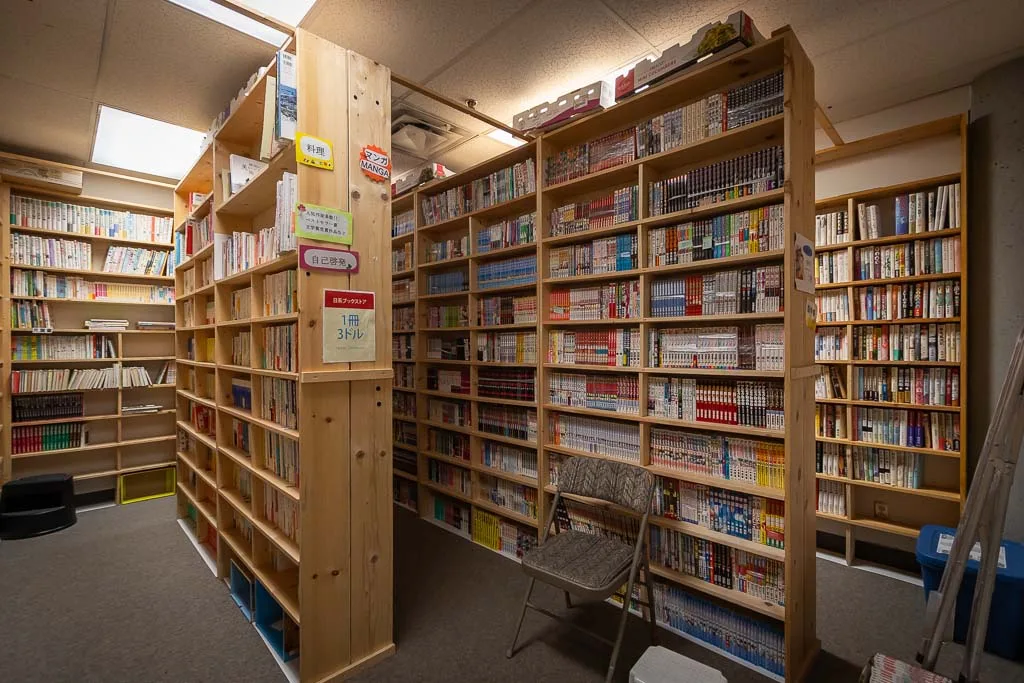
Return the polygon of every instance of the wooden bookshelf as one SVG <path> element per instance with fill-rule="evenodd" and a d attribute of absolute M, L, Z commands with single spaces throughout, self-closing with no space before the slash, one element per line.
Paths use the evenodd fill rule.
<path fill-rule="evenodd" d="M 818 448 L 843 457 L 845 466 L 840 472 L 819 464 L 817 478 L 841 486 L 843 509 L 819 510 L 822 530 L 835 534 L 836 524 L 842 531 L 848 563 L 857 561 L 858 530 L 867 529 L 889 535 L 896 547 L 910 550 L 905 539 L 915 537 L 922 526 L 935 523 L 955 527 L 967 494 L 967 384 L 968 258 L 966 114 L 868 138 L 818 152 L 815 159 L 820 172 L 832 173 L 834 165 L 851 162 L 880 164 L 905 152 L 905 144 L 930 145 L 943 149 L 959 148 L 957 173 L 920 174 L 897 184 L 870 187 L 817 201 L 818 215 L 846 211 L 850 240 L 816 246 L 816 252 L 828 258 L 845 258 L 849 264 L 848 277 L 816 286 L 819 295 L 846 295 L 850 303 L 849 320 L 819 321 L 818 336 L 837 335 L 847 352 L 819 357 L 819 366 L 837 374 L 846 395 L 818 398 L 819 410 L 834 410 L 845 422 L 845 435 L 817 433 Z M 913 318 L 867 321 L 862 315 L 859 291 L 864 286 L 913 285 L 919 283 L 954 283 L 959 289 L 959 314 L 943 318 Z M 855 438 L 853 431 L 856 411 L 874 408 L 908 411 L 932 420 L 949 420 L 958 434 L 959 449 L 873 443 Z M 902 325 L 942 326 L 959 334 L 959 342 L 950 345 L 954 357 L 929 358 L 925 347 L 923 357 L 896 360 L 867 358 L 854 342 L 870 328 L 892 329 Z M 891 396 L 868 400 L 855 394 L 858 374 L 889 369 L 911 373 L 958 374 L 958 401 L 942 395 L 944 403 L 936 405 L 894 400 Z M 858 255 L 866 248 L 901 248 L 910 250 L 936 242 L 959 242 L 959 268 L 944 263 L 941 272 L 867 279 L 860 277 Z M 895 198 L 959 183 L 960 191 L 958 222 L 951 217 L 938 229 L 896 235 Z M 857 470 L 854 455 L 886 451 L 920 459 L 918 481 L 899 480 L 898 461 L 893 463 L 890 476 Z M 859 213 L 859 206 L 879 206 L 879 237 L 861 237 Z"/>
<path fill-rule="evenodd" d="M 143 218 L 154 217 L 169 220 L 171 212 L 156 207 L 89 198 L 41 189 L 0 185 L 0 345 L 9 350 L 0 364 L 0 423 L 10 427 L 0 430 L 0 482 L 29 475 L 60 472 L 74 475 L 77 492 L 111 489 L 120 503 L 120 475 L 173 467 L 173 385 L 166 382 L 137 387 L 119 385 L 108 389 L 59 390 L 12 393 L 12 372 L 21 370 L 96 369 L 143 366 L 154 383 L 166 364 L 174 365 L 173 330 L 134 329 L 139 321 L 172 322 L 171 306 L 162 302 L 140 303 L 125 300 L 13 295 L 12 270 L 37 272 L 48 278 L 75 277 L 87 283 L 171 287 L 173 276 L 102 272 L 109 249 L 116 247 L 170 252 L 171 244 L 131 238 L 139 233 L 96 231 L 74 232 L 11 223 L 12 201 L 35 200 L 89 208 L 129 212 Z M 71 241 L 90 248 L 90 268 L 68 268 L 22 265 L 11 254 L 14 236 Z M 42 359 L 29 357 L 38 353 L 16 353 L 12 343 L 34 345 L 37 341 L 51 343 L 97 334 L 111 343 L 107 358 Z M 26 418 L 13 422 L 13 404 L 19 399 L 81 395 L 81 416 Z M 13 328 L 11 307 L 24 304 L 48 307 L 52 328 Z M 126 319 L 132 329 L 104 331 L 85 328 L 84 321 L 90 318 Z M 84 431 L 84 445 L 56 448 L 53 438 L 67 429 Z M 41 449 L 13 442 L 32 431 L 41 444 L 48 433 L 52 445 Z M 153 403 L 157 410 L 136 414 L 125 407 Z M 58 211 L 54 203 L 47 210 Z"/>
<path fill-rule="evenodd" d="M 277 100 L 266 78 L 278 76 L 275 57 L 176 188 L 176 225 L 188 231 L 188 219 L 209 215 L 215 243 L 196 245 L 176 270 L 176 349 L 181 367 L 177 387 L 179 517 L 181 525 L 216 575 L 227 582 L 240 576 L 283 612 L 278 624 L 291 638 L 286 646 L 257 617 L 252 621 L 291 680 L 321 683 L 340 680 L 394 652 L 392 625 L 392 508 L 386 496 L 391 480 L 390 270 L 381 264 L 387 251 L 387 191 L 360 173 L 356 159 L 363 144 L 388 149 L 390 70 L 300 29 L 284 49 L 295 55 L 298 73 L 298 130 L 334 141 L 334 171 L 297 164 L 295 143 L 287 143 L 251 181 L 228 197 L 221 179 L 232 154 L 260 157 L 265 99 Z M 354 240 L 349 249 L 359 253 L 360 271 L 350 274 L 303 269 L 295 249 L 236 273 L 221 270 L 219 240 L 234 233 L 253 233 L 275 224 L 278 184 L 286 173 L 297 174 L 297 201 L 351 212 Z M 323 362 L 324 288 L 376 293 L 375 360 L 349 363 Z M 287 335 L 294 353 L 281 364 L 266 367 L 267 334 Z M 233 306 L 233 294 L 249 292 L 248 309 Z M 189 212 L 190 193 L 211 194 Z M 271 297 L 294 304 L 274 310 L 264 306 Z M 301 238 L 298 246 L 339 247 Z M 238 403 L 247 386 L 252 405 Z M 291 278 L 286 284 L 274 284 L 271 278 Z"/>
<path fill-rule="evenodd" d="M 536 540 L 536 520 L 498 504 L 488 496 L 489 475 L 536 492 L 536 519 L 545 517 L 555 489 L 551 477 L 561 457 L 625 459 L 606 452 L 583 451 L 558 443 L 549 425 L 558 414 L 631 426 L 640 439 L 631 461 L 666 479 L 784 503 L 785 549 L 731 536 L 697 524 L 657 517 L 653 525 L 776 562 L 785 569 L 785 605 L 770 603 L 660 566 L 656 574 L 665 585 L 783 630 L 785 680 L 803 680 L 819 647 L 815 625 L 815 557 L 812 471 L 814 360 L 813 333 L 803 317 L 811 294 L 795 290 L 793 245 L 797 234 L 813 242 L 813 70 L 795 36 L 788 29 L 760 44 L 718 62 L 699 65 L 684 76 L 659 85 L 601 112 L 564 126 L 453 177 L 432 182 L 393 202 L 392 213 L 415 211 L 415 330 L 413 358 L 395 364 L 414 362 L 417 393 L 418 513 L 427 521 L 477 543 L 476 524 L 493 525 L 493 515 Z M 572 147 L 641 123 L 672 109 L 782 70 L 786 102 L 781 113 L 661 152 L 544 186 L 546 159 Z M 781 430 L 661 418 L 648 409 L 649 383 L 657 376 L 728 382 L 739 380 L 771 382 L 784 389 L 785 426 Z M 649 360 L 648 334 L 659 329 L 763 324 L 780 325 L 786 353 L 779 369 L 720 369 L 654 366 Z M 664 317 L 651 310 L 652 286 L 659 280 L 764 265 L 781 266 L 784 312 Z M 648 263 L 653 229 L 772 206 L 783 207 L 779 247 L 759 252 L 665 266 Z M 717 202 L 654 216 L 648 194 L 650 183 L 773 145 L 784 145 L 784 185 Z M 650 437 L 656 428 L 686 434 L 757 440 L 784 452 L 784 475 L 777 486 L 686 472 L 654 463 Z M 502 203 L 428 225 L 423 201 L 528 159 L 534 160 L 538 190 Z M 550 318 L 552 292 L 570 287 L 598 286 L 630 280 L 639 282 L 639 314 L 626 319 L 562 320 Z M 553 333 L 606 332 L 617 327 L 640 332 L 640 346 L 636 362 L 628 366 L 565 364 L 548 357 Z M 553 250 L 618 235 L 636 236 L 636 263 L 627 270 L 561 278 L 552 275 L 550 264 Z M 549 392 L 553 373 L 597 375 L 605 380 L 634 379 L 637 393 L 635 413 L 556 405 Z M 552 214 L 559 206 L 606 196 L 629 185 L 637 186 L 635 216 L 621 216 L 619 222 L 565 235 L 552 235 Z M 536 362 L 481 361 L 476 353 L 489 332 L 535 334 Z M 477 237 L 489 224 L 531 212 L 535 215 L 533 240 L 479 253 Z M 537 316 L 534 320 L 489 326 L 477 317 L 482 300 L 498 296 L 535 296 Z M 490 262 L 534 255 L 538 267 L 532 283 L 489 288 L 480 286 L 479 274 Z M 482 381 L 503 369 L 533 369 L 534 400 L 486 397 Z M 485 463 L 485 449 L 509 445 L 536 457 L 536 476 L 497 471 Z M 524 438 L 484 431 L 480 419 L 491 408 L 527 413 Z M 429 276 L 456 270 L 465 275 L 465 292 L 430 293 Z M 428 261 L 433 243 L 468 237 L 467 249 L 443 262 Z M 457 394 L 432 381 L 437 372 L 464 373 L 468 378 Z M 466 305 L 466 315 L 439 326 L 431 307 Z M 465 405 L 465 421 L 431 411 L 431 401 Z M 455 452 L 431 435 L 464 440 Z M 455 339 L 467 345 L 465 355 L 453 353 Z M 409 240 L 404 236 L 392 240 L 396 246 Z M 406 422 L 395 421 L 396 436 Z"/>

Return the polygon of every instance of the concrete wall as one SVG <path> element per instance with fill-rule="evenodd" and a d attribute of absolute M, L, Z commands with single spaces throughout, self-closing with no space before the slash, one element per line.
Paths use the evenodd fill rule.
<path fill-rule="evenodd" d="M 969 447 L 973 458 L 980 451 L 991 415 L 1002 384 L 1015 340 L 1024 323 L 1024 88 L 1024 58 L 997 67 L 979 77 L 972 84 L 971 99 L 969 190 L 969 227 L 970 231 L 969 268 L 970 333 L 969 348 Z M 1024 466 L 1017 471 L 1006 523 L 1006 537 L 1024 542 L 1024 470 Z"/>

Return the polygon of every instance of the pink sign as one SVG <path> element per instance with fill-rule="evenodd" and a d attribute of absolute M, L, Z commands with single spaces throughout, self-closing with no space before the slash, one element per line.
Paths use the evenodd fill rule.
<path fill-rule="evenodd" d="M 322 246 L 299 245 L 299 264 L 302 269 L 342 273 L 359 273 L 359 263 L 358 252 Z"/>

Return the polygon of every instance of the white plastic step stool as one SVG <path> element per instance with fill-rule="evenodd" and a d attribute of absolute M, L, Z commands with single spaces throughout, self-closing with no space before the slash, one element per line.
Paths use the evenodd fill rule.
<path fill-rule="evenodd" d="M 725 676 L 719 671 L 660 646 L 654 646 L 648 648 L 630 671 L 630 683 L 727 683 Z"/>

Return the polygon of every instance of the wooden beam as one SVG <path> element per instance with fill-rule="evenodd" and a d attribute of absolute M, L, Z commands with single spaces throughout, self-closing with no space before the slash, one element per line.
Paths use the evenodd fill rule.
<path fill-rule="evenodd" d="M 916 141 L 948 134 L 952 135 L 958 133 L 960 129 L 962 115 L 952 116 L 888 132 L 820 150 L 815 155 L 815 161 L 817 165 L 829 163 L 854 156 L 865 154 Z"/>
<path fill-rule="evenodd" d="M 496 128 L 504 131 L 515 137 L 527 142 L 531 141 L 533 138 L 497 120 L 427 87 L 392 72 L 391 80 L 399 85 L 424 95 L 442 103 L 462 113 L 475 118 Z"/>
<path fill-rule="evenodd" d="M 245 4 L 236 0 L 213 0 L 211 1 L 227 9 L 231 10 L 268 27 L 285 33 L 290 36 L 294 34 L 295 27 L 280 21 L 251 8 Z"/>
<path fill-rule="evenodd" d="M 815 117 L 818 123 L 835 146 L 845 145 L 844 141 L 819 103 L 815 103 Z"/>

